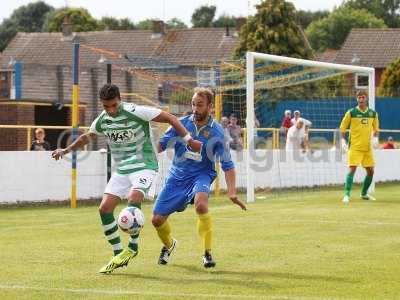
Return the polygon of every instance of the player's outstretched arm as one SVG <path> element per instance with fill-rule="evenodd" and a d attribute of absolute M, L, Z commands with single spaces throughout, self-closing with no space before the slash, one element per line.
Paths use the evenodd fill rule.
<path fill-rule="evenodd" d="M 198 152 L 201 150 L 202 143 L 199 141 L 193 139 L 187 130 L 182 124 L 177 117 L 169 113 L 162 111 L 158 116 L 151 120 L 155 122 L 165 123 L 169 123 L 185 141 L 190 147 L 193 151 Z M 160 153 L 162 150 L 160 146 L 159 145 L 158 150 Z"/>
<path fill-rule="evenodd" d="M 84 147 L 87 144 L 93 139 L 96 137 L 96 134 L 90 132 L 81 135 L 72 143 L 67 147 L 63 149 L 57 149 L 52 152 L 52 157 L 56 160 L 58 160 L 68 153 Z"/>
<path fill-rule="evenodd" d="M 228 192 L 228 196 L 233 203 L 237 205 L 243 210 L 247 210 L 246 206 L 238 197 L 236 193 L 236 175 L 235 170 L 236 169 L 232 168 L 226 171 L 225 172 L 225 178 L 227 186 Z"/>

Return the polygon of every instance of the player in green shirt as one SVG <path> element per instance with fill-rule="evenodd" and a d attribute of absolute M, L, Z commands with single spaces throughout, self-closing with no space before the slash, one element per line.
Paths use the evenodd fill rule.
<path fill-rule="evenodd" d="M 170 124 L 194 151 L 199 151 L 201 147 L 201 142 L 194 140 L 176 117 L 157 108 L 137 105 L 130 103 L 125 103 L 121 101 L 119 89 L 115 84 L 105 84 L 100 91 L 100 97 L 104 110 L 93 122 L 88 133 L 82 134 L 74 142 L 64 149 L 56 149 L 51 156 L 56 160 L 62 158 L 65 154 L 83 147 L 98 135 L 102 135 L 106 137 L 111 150 L 111 154 L 117 165 L 117 169 L 106 186 L 99 210 L 105 236 L 113 249 L 114 255 L 107 265 L 100 269 L 99 273 L 110 273 L 117 268 L 127 265 L 130 259 L 136 256 L 138 252 L 138 234 L 130 237 L 128 247 L 123 249 L 116 222 L 113 213 L 121 199 L 127 197 L 129 206 L 134 206 L 139 208 L 155 177 L 158 167 L 155 148 L 152 143 L 150 133 L 150 121 Z"/>

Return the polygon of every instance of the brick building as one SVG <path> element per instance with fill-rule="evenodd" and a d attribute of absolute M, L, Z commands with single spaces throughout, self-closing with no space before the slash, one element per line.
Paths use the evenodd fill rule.
<path fill-rule="evenodd" d="M 162 99 L 162 95 L 174 81 L 174 77 L 192 78 L 194 84 L 198 83 L 199 77 L 204 76 L 204 66 L 215 64 L 216 61 L 230 59 L 238 42 L 237 32 L 228 28 L 203 28 L 164 30 L 164 24 L 160 21 L 154 23 L 154 30 L 107 31 L 71 33 L 70 24 L 64 24 L 63 33 L 18 33 L 0 56 L 0 125 L 14 124 L 23 125 L 70 125 L 72 90 L 72 47 L 75 42 L 80 42 L 80 67 L 79 71 L 80 89 L 80 125 L 89 125 L 102 109 L 98 100 L 98 90 L 107 81 L 105 61 L 112 65 L 112 82 L 120 86 L 121 91 L 131 94 L 125 100 L 137 102 L 159 104 Z M 0 150 L 26 150 L 27 131 L 23 129 L 0 129 L 0 134 L 7 138 L 0 139 Z M 49 131 L 46 136 L 54 148 L 60 131 Z M 18 82 L 15 65 L 17 61 L 21 66 L 21 77 Z M 167 76 L 171 80 L 164 80 Z"/>
<path fill-rule="evenodd" d="M 396 59 L 400 57 L 400 28 L 356 28 L 351 30 L 340 50 L 338 50 L 334 59 L 333 62 L 340 64 L 350 64 L 375 68 L 375 82 L 376 88 L 380 83 L 382 74 L 388 65 Z M 355 88 L 365 88 L 368 84 L 368 79 L 366 76 L 356 75 L 354 79 Z"/>

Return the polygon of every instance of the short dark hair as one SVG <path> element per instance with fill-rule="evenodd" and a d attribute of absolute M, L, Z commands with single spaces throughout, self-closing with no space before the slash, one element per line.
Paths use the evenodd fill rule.
<path fill-rule="evenodd" d="M 111 100 L 117 97 L 120 99 L 120 92 L 118 86 L 117 86 L 113 84 L 105 84 L 100 90 L 99 95 L 101 100 Z"/>
<path fill-rule="evenodd" d="M 210 89 L 201 87 L 197 87 L 194 89 L 194 93 L 200 95 L 202 97 L 207 99 L 208 104 L 211 104 L 213 100 L 214 95 L 212 91 Z"/>

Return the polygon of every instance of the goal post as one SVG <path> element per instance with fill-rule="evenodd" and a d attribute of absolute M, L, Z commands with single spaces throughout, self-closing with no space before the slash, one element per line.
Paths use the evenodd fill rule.
<path fill-rule="evenodd" d="M 246 160 L 247 180 L 246 184 L 247 202 L 254 202 L 256 198 L 255 191 L 257 187 L 255 183 L 255 178 L 261 176 L 253 170 L 257 163 L 254 159 L 256 149 L 254 138 L 257 134 L 255 127 L 256 105 L 256 94 L 266 102 L 270 101 L 270 107 L 284 101 L 290 99 L 291 89 L 301 90 L 303 94 L 303 107 L 309 107 L 309 116 L 312 112 L 320 119 L 326 118 L 326 124 L 338 123 L 335 128 L 320 128 L 326 131 L 338 128 L 344 111 L 353 105 L 357 86 L 354 79 L 356 74 L 361 74 L 368 77 L 368 86 L 362 87 L 368 91 L 369 99 L 369 107 L 375 109 L 375 72 L 374 68 L 351 65 L 338 64 L 251 52 L 246 52 L 246 133 L 247 139 Z M 331 108 L 322 107 L 320 99 L 341 97 L 346 103 L 335 104 L 342 109 L 336 111 L 331 102 L 325 101 Z M 283 153 L 275 153 L 272 149 L 273 162 L 275 162 L 275 155 L 281 157 Z M 313 187 L 318 186 L 318 182 L 312 182 L 307 185 Z M 333 83 L 327 81 L 333 78 L 340 78 Z M 330 183 L 327 178 L 329 184 L 338 184 L 337 178 Z M 321 93 L 324 88 L 328 91 L 326 96 Z M 279 176 L 283 175 L 279 169 Z M 318 87 L 317 82 L 322 85 Z M 277 151 L 284 151 L 282 148 Z M 316 91 L 315 96 L 312 92 Z"/>

